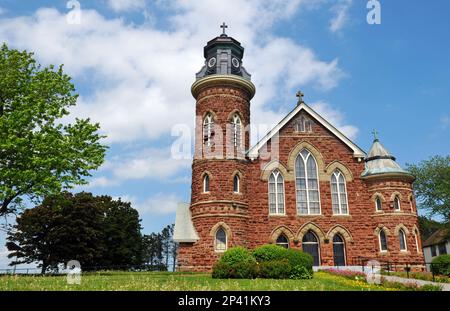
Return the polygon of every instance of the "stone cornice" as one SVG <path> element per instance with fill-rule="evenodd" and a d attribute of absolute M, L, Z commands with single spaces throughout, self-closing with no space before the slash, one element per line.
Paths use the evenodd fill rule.
<path fill-rule="evenodd" d="M 244 78 L 234 75 L 209 75 L 194 82 L 191 88 L 191 92 L 195 99 L 199 95 L 200 91 L 206 87 L 210 86 L 229 85 L 236 86 L 242 88 L 247 91 L 249 95 L 249 100 L 253 97 L 256 91 L 255 85 L 250 81 L 244 79 Z"/>

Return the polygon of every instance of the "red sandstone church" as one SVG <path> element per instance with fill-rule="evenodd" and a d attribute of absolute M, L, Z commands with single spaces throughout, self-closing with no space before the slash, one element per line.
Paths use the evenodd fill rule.
<path fill-rule="evenodd" d="M 179 243 L 178 264 L 179 270 L 208 271 L 224 251 L 235 246 L 252 248 L 269 243 L 302 250 L 313 255 L 315 266 L 358 265 L 363 258 L 406 263 L 422 263 L 423 259 L 416 207 L 412 189 L 414 177 L 400 167 L 376 137 L 368 154 L 305 103 L 300 92 L 297 106 L 254 146 L 249 146 L 250 102 L 256 91 L 250 76 L 242 65 L 244 50 L 238 41 L 224 33 L 208 42 L 204 49 L 205 65 L 197 75 L 191 90 L 196 100 L 196 117 L 195 152 L 192 168 L 192 194 L 190 204 L 180 204 L 177 211 L 174 238 Z"/>

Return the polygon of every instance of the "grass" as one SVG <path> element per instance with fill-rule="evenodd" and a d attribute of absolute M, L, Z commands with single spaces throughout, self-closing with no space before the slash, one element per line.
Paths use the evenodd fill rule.
<path fill-rule="evenodd" d="M 208 274 L 157 272 L 107 272 L 88 273 L 83 274 L 80 286 L 67 284 L 66 276 L 42 276 L 6 275 L 0 276 L 0 291 L 22 291 L 26 290 L 37 291 L 45 290 L 50 291 L 68 291 L 72 290 L 81 291 L 180 291 L 208 291 L 212 290 L 223 291 L 257 290 L 268 291 L 343 291 L 398 290 L 368 284 L 363 281 L 354 280 L 318 271 L 311 280 L 286 280 L 256 279 L 252 280 L 244 279 L 214 279 Z"/>

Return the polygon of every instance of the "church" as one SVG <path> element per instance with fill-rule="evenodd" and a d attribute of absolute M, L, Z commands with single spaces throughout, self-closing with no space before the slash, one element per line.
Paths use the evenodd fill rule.
<path fill-rule="evenodd" d="M 412 188 L 414 177 L 398 165 L 395 158 L 382 144 L 376 135 L 368 154 L 305 103 L 301 92 L 297 93 L 298 101 L 296 107 L 259 141 L 250 147 L 250 104 L 256 90 L 250 75 L 242 65 L 244 49 L 239 42 L 225 33 L 226 24 L 222 24 L 223 33 L 207 43 L 204 49 L 205 64 L 197 74 L 190 91 L 196 101 L 195 149 L 192 167 L 191 204 L 180 204 L 177 208 L 174 241 L 179 242 L 178 259 L 178 271 L 209 271 L 224 251 L 232 247 L 241 246 L 251 249 L 269 243 L 301 250 L 312 255 L 315 266 L 345 266 L 360 265 L 365 259 L 416 265 L 424 262 L 418 223 L 418 216 Z"/>

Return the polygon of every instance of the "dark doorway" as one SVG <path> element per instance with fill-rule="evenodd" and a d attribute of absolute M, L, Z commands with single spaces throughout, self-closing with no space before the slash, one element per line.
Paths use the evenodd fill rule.
<path fill-rule="evenodd" d="M 334 265 L 337 266 L 344 266 L 346 265 L 345 258 L 345 244 L 343 239 L 340 234 L 336 234 L 333 238 L 333 245 L 334 261 Z"/>
<path fill-rule="evenodd" d="M 319 244 L 317 237 L 312 231 L 308 231 L 304 236 L 302 241 L 302 245 L 303 251 L 309 254 L 313 257 L 313 264 L 314 266 L 318 266 L 320 265 L 320 261 Z"/>

